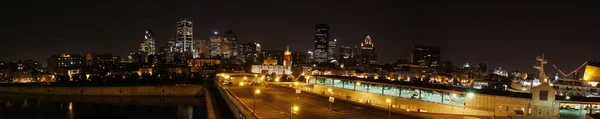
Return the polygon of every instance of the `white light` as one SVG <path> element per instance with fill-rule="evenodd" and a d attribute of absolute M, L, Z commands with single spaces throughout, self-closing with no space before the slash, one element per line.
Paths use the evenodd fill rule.
<path fill-rule="evenodd" d="M 219 33 L 215 31 L 214 34 L 217 35 Z"/>
<path fill-rule="evenodd" d="M 570 96 L 566 96 L 566 99 L 569 100 L 570 98 Z"/>
<path fill-rule="evenodd" d="M 470 92 L 471 93 L 467 93 L 467 98 L 473 98 L 474 97 L 474 93 Z"/>

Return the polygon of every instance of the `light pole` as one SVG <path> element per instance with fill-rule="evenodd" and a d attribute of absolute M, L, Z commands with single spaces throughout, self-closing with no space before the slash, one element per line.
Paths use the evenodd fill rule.
<path fill-rule="evenodd" d="M 298 112 L 299 108 L 298 106 L 294 106 L 292 107 L 290 113 L 291 111 L 290 115 L 290 119 L 293 119 L 293 116 L 294 112 Z"/>
<path fill-rule="evenodd" d="M 386 103 L 388 103 L 388 119 L 392 118 L 391 117 L 391 108 L 392 102 L 391 104 L 391 99 L 386 99 Z"/>
<path fill-rule="evenodd" d="M 254 112 L 256 112 L 256 107 L 255 109 L 256 105 L 256 97 L 259 93 L 260 95 L 260 90 L 258 89 L 257 88 L 254 92 L 253 108 Z"/>

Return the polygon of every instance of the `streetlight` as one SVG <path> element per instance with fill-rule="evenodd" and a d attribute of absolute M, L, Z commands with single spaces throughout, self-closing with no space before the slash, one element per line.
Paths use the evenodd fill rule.
<path fill-rule="evenodd" d="M 257 88 L 254 92 L 254 96 L 253 105 L 253 109 L 256 113 L 256 108 L 255 110 L 256 104 L 256 97 L 259 93 L 260 95 L 260 90 L 258 89 Z"/>
<path fill-rule="evenodd" d="M 388 109 L 388 119 L 392 118 L 391 117 L 391 105 L 392 105 L 391 101 L 392 103 L 391 99 L 387 99 L 384 101 L 387 101 L 385 102 L 389 104 Z"/>
<path fill-rule="evenodd" d="M 294 112 L 298 113 L 297 112 L 299 111 L 299 107 L 298 106 L 294 106 L 291 108 L 290 119 L 294 118 L 293 117 Z"/>

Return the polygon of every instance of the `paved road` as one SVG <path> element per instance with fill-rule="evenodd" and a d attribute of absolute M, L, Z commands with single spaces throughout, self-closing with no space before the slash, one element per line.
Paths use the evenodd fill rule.
<path fill-rule="evenodd" d="M 261 93 L 256 98 L 256 109 L 255 111 L 258 116 L 264 119 L 273 119 L 290 118 L 291 109 L 292 105 L 301 107 L 297 114 L 293 114 L 293 118 L 310 119 L 384 119 L 388 118 L 388 112 L 376 109 L 361 106 L 345 102 L 337 101 L 332 105 L 332 109 L 329 108 L 328 98 L 304 93 L 300 94 L 298 99 L 293 89 L 271 87 L 267 88 L 261 87 L 244 86 L 246 87 L 230 87 L 231 92 L 232 92 L 250 108 L 254 109 L 254 89 L 261 89 Z M 392 113 L 390 118 L 397 119 L 415 119 L 415 117 Z"/>

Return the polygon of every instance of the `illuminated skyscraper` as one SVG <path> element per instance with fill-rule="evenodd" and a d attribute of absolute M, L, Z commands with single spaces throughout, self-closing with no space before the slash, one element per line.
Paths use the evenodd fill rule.
<path fill-rule="evenodd" d="M 377 60 L 377 56 L 375 52 L 375 48 L 372 40 L 370 36 L 368 35 L 365 39 L 365 41 L 361 43 L 361 51 L 360 49 L 361 57 L 361 63 L 364 64 L 376 64 Z"/>
<path fill-rule="evenodd" d="M 328 61 L 338 60 L 337 59 L 337 44 L 336 46 L 337 42 L 337 39 L 332 39 L 334 40 L 330 40 L 328 44 Z"/>
<path fill-rule="evenodd" d="M 326 62 L 328 58 L 329 36 L 329 29 L 330 29 L 328 24 L 316 24 L 315 33 L 315 41 L 314 58 L 315 62 L 321 63 Z"/>
<path fill-rule="evenodd" d="M 187 52 L 195 52 L 195 49 L 193 41 L 193 32 L 192 21 L 189 20 L 184 18 L 184 19 L 179 20 L 177 23 L 177 36 L 175 47 L 175 51 L 178 52 L 182 53 Z"/>
<path fill-rule="evenodd" d="M 145 33 L 144 38 L 144 40 L 141 45 L 140 43 L 140 47 L 139 51 L 143 53 L 146 53 L 146 55 L 154 55 L 156 53 L 155 48 L 155 42 L 154 35 L 152 31 L 153 30 L 147 30 Z"/>
<path fill-rule="evenodd" d="M 223 41 L 221 36 L 218 35 L 218 32 L 214 32 L 214 35 L 210 36 L 209 39 L 210 44 L 209 45 L 209 56 L 212 57 L 222 57 L 222 45 Z"/>

